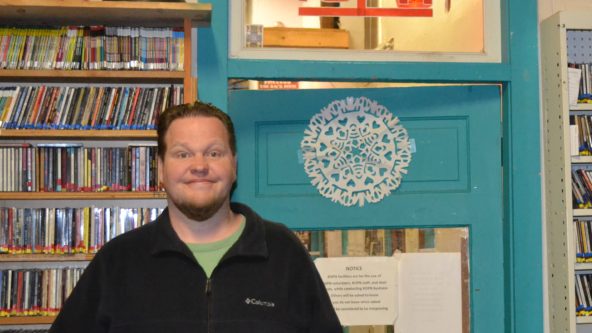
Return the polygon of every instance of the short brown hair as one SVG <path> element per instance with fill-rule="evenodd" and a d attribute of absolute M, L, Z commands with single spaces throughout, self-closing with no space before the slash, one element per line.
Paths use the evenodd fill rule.
<path fill-rule="evenodd" d="M 221 121 L 221 122 L 226 129 L 229 137 L 229 145 L 233 155 L 236 155 L 236 138 L 233 124 L 231 118 L 224 112 L 212 104 L 196 101 L 193 103 L 184 104 L 171 107 L 162 112 L 158 118 L 157 129 L 158 155 L 160 158 L 164 160 L 166 150 L 165 137 L 172 122 L 178 119 L 193 117 L 209 117 L 216 118 Z"/>

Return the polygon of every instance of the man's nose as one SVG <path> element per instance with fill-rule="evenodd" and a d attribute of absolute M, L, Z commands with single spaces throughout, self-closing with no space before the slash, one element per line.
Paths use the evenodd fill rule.
<path fill-rule="evenodd" d="M 207 159 L 203 156 L 199 154 L 197 154 L 192 158 L 191 163 L 191 171 L 194 172 L 198 172 L 200 173 L 207 172 L 209 167 L 208 166 Z"/>

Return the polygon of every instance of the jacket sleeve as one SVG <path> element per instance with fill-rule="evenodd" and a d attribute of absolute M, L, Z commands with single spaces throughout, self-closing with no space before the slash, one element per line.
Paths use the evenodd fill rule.
<path fill-rule="evenodd" d="M 108 321 L 100 315 L 103 301 L 104 301 L 102 296 L 105 289 L 105 266 L 102 262 L 100 254 L 97 254 L 85 270 L 72 292 L 63 305 L 61 310 L 56 319 L 50 328 L 49 333 L 103 333 L 108 331 Z"/>
<path fill-rule="evenodd" d="M 286 228 L 285 233 L 290 240 L 284 240 L 282 243 L 281 251 L 289 254 L 281 256 L 289 264 L 293 286 L 293 295 L 290 302 L 297 304 L 295 308 L 300 309 L 305 308 L 307 315 L 306 332 L 311 333 L 342 333 L 344 332 L 330 298 L 324 283 L 315 264 L 308 251 L 294 233 Z M 277 251 L 278 247 L 272 247 Z"/>
<path fill-rule="evenodd" d="M 312 308 L 313 308 L 312 318 L 309 332 L 314 333 L 342 333 L 344 332 L 333 306 L 324 284 L 313 263 L 312 267 L 315 279 L 314 285 L 316 298 Z"/>

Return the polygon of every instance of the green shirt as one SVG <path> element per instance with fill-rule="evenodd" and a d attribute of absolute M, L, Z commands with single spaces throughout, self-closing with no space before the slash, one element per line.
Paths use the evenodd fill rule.
<path fill-rule="evenodd" d="M 239 227 L 232 235 L 222 240 L 210 243 L 198 244 L 186 243 L 196 259 L 203 269 L 207 276 L 209 278 L 221 259 L 228 250 L 238 239 L 244 230 L 245 224 L 245 218 L 243 217 Z"/>

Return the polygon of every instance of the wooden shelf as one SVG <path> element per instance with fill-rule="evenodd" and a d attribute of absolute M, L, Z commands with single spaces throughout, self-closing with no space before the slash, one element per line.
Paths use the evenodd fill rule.
<path fill-rule="evenodd" d="M 12 70 L 4 69 L 0 71 L 0 80 L 6 82 L 14 81 L 23 82 L 38 82 L 40 81 L 53 83 L 58 82 L 93 83 L 105 83 L 109 82 L 116 83 L 170 83 L 183 84 L 184 75 L 184 71 L 139 71 L 123 70 L 119 71 L 105 70 Z"/>
<path fill-rule="evenodd" d="M 94 254 L 0 254 L 0 262 L 54 262 L 77 261 L 90 261 L 94 256 Z"/>
<path fill-rule="evenodd" d="M 575 270 L 578 271 L 585 271 L 592 270 L 592 263 L 575 263 Z"/>
<path fill-rule="evenodd" d="M 16 316 L 12 317 L 0 317 L 0 325 L 33 325 L 48 324 L 52 324 L 56 317 L 54 316 Z"/>
<path fill-rule="evenodd" d="M 571 158 L 571 162 L 575 164 L 581 164 L 592 163 L 592 156 L 572 156 Z"/>
<path fill-rule="evenodd" d="M 263 47 L 306 48 L 324 48 L 349 49 L 349 31 L 338 29 L 324 29 L 302 28 L 269 27 L 265 27 L 263 34 Z"/>
<path fill-rule="evenodd" d="M 569 110 L 572 111 L 592 111 L 592 103 L 579 103 L 581 104 L 571 105 L 569 106 Z"/>
<path fill-rule="evenodd" d="M 573 209 L 573 215 L 574 217 L 583 216 L 592 216 L 592 209 Z"/>
<path fill-rule="evenodd" d="M 156 140 L 157 135 L 155 130 L 48 130 L 20 129 L 16 130 L 4 129 L 0 129 L 0 135 L 3 139 L 12 138 L 16 139 L 19 138 L 28 140 L 35 139 L 86 139 L 115 140 L 129 139 L 142 140 L 148 140 L 152 141 Z"/>
<path fill-rule="evenodd" d="M 69 25 L 113 25 L 153 27 L 174 26 L 182 27 L 185 19 L 189 21 L 193 27 L 208 26 L 211 18 L 211 4 L 199 3 L 173 2 L 116 1 L 40 0 L 0 0 L 0 20 L 4 25 L 13 24 L 23 25 L 30 24 L 48 26 L 64 24 Z"/>
<path fill-rule="evenodd" d="M 592 209 L 574 209 L 573 211 L 573 215 L 574 217 L 581 216 L 592 216 Z"/>
<path fill-rule="evenodd" d="M 142 199 L 166 199 L 166 192 L 0 192 L 0 200 L 119 200 Z"/>

